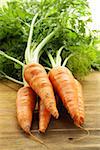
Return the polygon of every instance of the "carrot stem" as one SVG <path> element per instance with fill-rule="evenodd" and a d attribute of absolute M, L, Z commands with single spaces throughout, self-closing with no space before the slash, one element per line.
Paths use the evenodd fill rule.
<path fill-rule="evenodd" d="M 33 27 L 35 22 L 38 15 L 37 13 L 33 18 L 32 21 L 29 34 L 27 45 L 25 52 L 25 59 L 27 64 L 31 59 L 31 50 L 30 50 L 32 38 L 33 31 Z"/>
<path fill-rule="evenodd" d="M 62 46 L 58 51 L 56 57 L 56 64 L 57 66 L 61 66 L 61 56 L 60 56 L 62 49 L 63 51 L 64 46 Z"/>
<path fill-rule="evenodd" d="M 56 65 L 56 64 L 51 54 L 52 53 L 47 52 L 47 54 L 51 63 L 52 67 L 55 67 Z"/>
<path fill-rule="evenodd" d="M 11 77 L 7 75 L 5 75 L 5 79 L 6 78 L 14 82 L 19 84 L 24 85 L 24 83 Z"/>
<path fill-rule="evenodd" d="M 39 53 L 41 50 L 47 43 L 56 33 L 58 30 L 58 28 L 57 28 L 53 31 L 43 39 L 40 43 L 36 48 L 33 53 L 32 63 L 33 62 L 38 63 L 39 61 Z"/>
<path fill-rule="evenodd" d="M 23 67 L 22 70 L 22 77 L 23 75 L 23 69 L 25 64 L 15 58 L 12 57 L 8 55 L 2 51 L 0 49 L 0 55 L 1 55 L 7 58 L 8 59 L 9 59 L 14 62 L 22 66 Z M 4 77 L 14 82 L 22 85 L 26 85 L 26 83 L 24 79 L 24 76 L 23 78 L 23 82 L 17 80 L 7 75 L 3 72 L 0 73 L 4 76 L 2 77 Z"/>
<path fill-rule="evenodd" d="M 51 69 L 52 68 L 46 67 L 44 67 L 45 69 L 50 71 Z"/>
<path fill-rule="evenodd" d="M 70 54 L 67 58 L 66 57 L 62 65 L 64 68 L 66 65 L 66 64 L 68 61 L 74 54 Z"/>
<path fill-rule="evenodd" d="M 5 72 L 0 71 L 0 76 L 1 78 L 5 78 L 19 84 L 24 85 L 24 83 L 9 76 L 4 73 Z"/>
<path fill-rule="evenodd" d="M 15 62 L 16 63 L 17 63 L 23 67 L 24 67 L 24 63 L 23 63 L 20 61 L 8 55 L 2 51 L 0 49 L 0 55 L 1 55 L 7 58 L 8 59 L 9 59 Z"/>

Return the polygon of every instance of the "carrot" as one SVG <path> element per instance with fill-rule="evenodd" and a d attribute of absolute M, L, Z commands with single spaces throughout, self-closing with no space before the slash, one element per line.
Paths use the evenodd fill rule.
<path fill-rule="evenodd" d="M 32 121 L 32 114 L 34 110 L 36 101 L 36 95 L 33 91 L 29 86 L 25 86 L 21 88 L 20 88 L 17 94 L 16 104 L 17 110 L 17 118 L 20 126 L 26 133 L 30 135 L 33 139 L 34 140 L 42 144 L 44 144 L 43 142 L 32 134 L 30 130 Z"/>
<path fill-rule="evenodd" d="M 40 98 L 43 102 L 47 110 L 56 118 L 58 118 L 59 114 L 58 115 L 58 111 L 56 107 L 56 103 L 53 90 L 52 85 L 49 80 L 48 77 L 48 76 L 43 66 L 38 63 L 32 63 L 27 65 L 26 64 L 24 71 L 24 76 L 26 81 L 36 93 Z"/>
<path fill-rule="evenodd" d="M 51 115 L 50 113 L 46 108 L 42 100 L 40 98 L 39 105 L 39 131 L 43 133 L 45 133 L 46 130 L 50 121 Z"/>
<path fill-rule="evenodd" d="M 25 86 L 21 88 L 20 88 L 17 94 L 16 107 L 17 105 L 17 116 L 19 124 L 23 130 L 27 133 L 29 133 L 31 127 L 32 119 L 32 114 L 35 107 L 36 96 L 35 94 L 29 86 Z"/>
<path fill-rule="evenodd" d="M 78 102 L 78 98 L 77 91 L 73 75 L 71 73 L 66 67 L 58 66 L 59 67 L 55 67 L 50 70 L 49 74 L 49 78 L 55 90 L 58 94 L 62 101 L 65 107 L 68 111 L 73 119 L 78 117 L 78 106 L 77 108 Z"/>
<path fill-rule="evenodd" d="M 78 127 L 82 128 L 81 125 L 82 124 L 84 123 L 84 105 L 83 100 L 82 91 L 80 83 L 77 83 L 79 82 L 75 80 L 70 70 L 67 68 L 65 66 L 67 62 L 70 58 L 74 56 L 74 54 L 70 54 L 68 57 L 67 56 L 63 62 L 62 66 L 61 63 L 62 62 L 61 55 L 61 51 L 63 50 L 64 46 L 63 46 L 57 51 L 56 56 L 55 60 L 47 50 L 47 54 L 51 63 L 52 67 L 52 68 L 49 72 L 49 78 L 56 92 L 57 92 L 63 103 L 63 104 L 70 114 L 75 123 Z"/>
<path fill-rule="evenodd" d="M 39 130 L 41 133 L 45 133 L 45 132 L 47 128 L 51 118 L 51 114 L 50 113 L 46 108 L 42 100 L 40 98 L 38 107 L 39 109 Z M 56 104 L 58 104 L 58 96 L 55 92 Z"/>
<path fill-rule="evenodd" d="M 79 114 L 77 118 L 74 119 L 74 123 L 78 126 L 81 126 L 84 122 L 84 103 L 83 98 L 82 87 L 80 83 L 80 82 L 75 79 L 75 83 L 77 88 L 78 98 L 78 110 Z"/>
<path fill-rule="evenodd" d="M 42 100 L 40 98 L 39 103 L 39 131 L 43 133 L 45 133 L 45 132 L 47 128 L 51 118 L 51 114 L 50 113 L 46 108 Z M 56 100 L 57 105 L 58 103 L 58 96 L 59 95 L 55 94 Z"/>

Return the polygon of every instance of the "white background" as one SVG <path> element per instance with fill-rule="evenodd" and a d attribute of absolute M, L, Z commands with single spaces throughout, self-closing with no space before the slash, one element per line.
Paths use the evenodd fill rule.
<path fill-rule="evenodd" d="M 95 29 L 100 30 L 100 0 L 88 0 L 89 4 L 91 9 L 93 22 L 92 25 L 92 29 Z"/>

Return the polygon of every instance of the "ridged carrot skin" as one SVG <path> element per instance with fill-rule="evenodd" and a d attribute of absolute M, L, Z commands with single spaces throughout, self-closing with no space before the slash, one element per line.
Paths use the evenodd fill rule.
<path fill-rule="evenodd" d="M 84 114 L 85 110 L 84 112 L 84 102 L 83 98 L 82 87 L 80 83 L 80 82 L 75 79 L 76 89 L 77 87 L 78 99 L 78 113 L 79 111 L 78 117 L 74 119 L 74 123 L 78 126 L 81 126 L 84 122 L 85 115 Z"/>
<path fill-rule="evenodd" d="M 48 80 L 48 76 L 43 66 L 37 63 L 31 63 L 33 64 L 29 64 L 25 66 L 24 73 L 24 77 L 26 81 L 36 93 L 44 103 L 45 106 L 48 111 L 56 118 L 58 118 L 59 114 L 58 115 L 58 111 L 56 107 L 56 101 L 54 95 L 52 84 L 51 85 L 49 78 Z"/>
<path fill-rule="evenodd" d="M 78 110 L 77 108 L 78 102 L 78 98 L 77 91 L 73 75 L 71 73 L 66 67 L 59 66 L 59 67 L 52 68 L 49 73 L 49 78 L 55 90 L 61 99 L 63 103 L 63 104 L 70 114 L 74 121 L 74 118 L 77 118 L 78 114 Z"/>
<path fill-rule="evenodd" d="M 51 115 L 50 113 L 46 108 L 42 100 L 40 98 L 39 105 L 39 131 L 43 133 L 45 133 L 46 130 L 50 121 Z"/>
<path fill-rule="evenodd" d="M 36 95 L 31 88 L 32 87 L 27 86 L 23 86 L 25 87 L 20 88 L 17 93 L 16 105 L 17 109 L 17 117 L 20 127 L 27 133 L 31 132 L 30 131 L 32 120 L 32 115 L 35 107 L 36 99 Z"/>

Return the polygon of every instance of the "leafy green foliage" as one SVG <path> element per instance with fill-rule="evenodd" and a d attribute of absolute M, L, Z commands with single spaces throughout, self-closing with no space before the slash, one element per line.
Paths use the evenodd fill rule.
<path fill-rule="evenodd" d="M 80 78 L 87 74 L 89 71 L 90 69 L 91 71 L 91 63 L 92 65 L 96 57 L 96 52 L 94 51 L 96 51 L 94 47 L 87 45 L 82 45 L 82 44 L 78 46 L 71 46 L 70 49 L 71 53 L 75 54 L 68 60 L 67 66 L 73 73 L 75 77 Z"/>
<path fill-rule="evenodd" d="M 96 32 L 96 37 L 94 41 L 94 42 L 96 49 L 96 58 L 92 65 L 92 68 L 96 70 L 100 71 L 100 31 L 98 32 Z"/>
<path fill-rule="evenodd" d="M 90 10 L 89 10 L 87 1 L 79 0 L 73 0 L 75 1 L 67 0 L 54 0 L 48 1 L 50 0 L 43 0 L 39 1 L 37 0 L 33 0 L 35 1 L 31 1 L 31 3 L 35 14 L 36 11 L 39 12 L 39 20 L 36 25 L 36 27 L 34 31 L 33 36 L 37 36 L 35 39 L 40 42 L 44 37 L 52 31 L 55 27 L 59 27 L 59 31 L 57 35 L 56 34 L 56 38 L 58 38 L 62 41 L 66 40 L 69 44 L 74 42 L 71 40 L 70 39 L 70 33 L 72 34 L 73 31 L 73 38 L 75 42 L 76 37 L 77 35 L 77 41 L 79 36 L 85 36 L 86 31 L 86 27 L 89 21 L 91 21 L 91 15 Z"/>
<path fill-rule="evenodd" d="M 91 43 L 93 43 L 94 38 L 89 30 L 87 26 L 90 21 L 91 23 L 91 15 L 90 10 L 88 6 L 87 0 L 51 0 L 32 0 L 28 2 L 27 0 L 13 0 L 10 2 L 8 2 L 7 6 L 3 6 L 0 10 L 0 49 L 2 50 L 9 55 L 21 61 L 24 61 L 24 54 L 27 42 L 30 26 L 33 16 L 37 13 L 38 13 L 38 17 L 34 27 L 33 36 L 32 41 L 33 39 L 33 43 L 38 44 L 50 33 L 57 27 L 58 27 L 58 31 L 54 38 L 50 40 L 50 42 L 42 49 L 45 51 L 49 51 L 55 56 L 57 51 L 60 47 L 64 45 L 66 47 L 65 48 L 62 54 L 62 59 L 64 60 L 69 54 L 74 53 L 74 56 L 70 58 L 67 65 L 71 71 L 72 71 L 75 76 L 80 77 L 84 75 L 90 70 L 91 66 L 94 62 L 96 56 L 95 51 L 95 49 Z M 14 64 L 9 60 L 6 59 L 2 56 L 0 56 L 0 69 L 9 75 L 16 78 L 17 79 L 21 79 L 21 67 L 18 65 Z M 40 62 L 48 67 L 50 66 L 50 62 L 48 60 L 47 56 L 44 52 L 40 59 Z M 87 36 L 86 32 L 88 30 L 89 34 Z"/>
<path fill-rule="evenodd" d="M 100 71 L 100 51 L 96 51 L 96 60 L 93 62 L 92 67 L 94 69 L 98 71 Z"/>
<path fill-rule="evenodd" d="M 22 1 L 19 1 L 15 0 L 11 2 L 9 2 L 8 1 L 7 6 L 2 6 L 4 7 L 0 8 L 0 49 L 6 52 L 7 54 L 20 60 L 23 61 L 24 57 L 24 53 L 28 36 L 29 28 L 29 26 L 24 23 L 30 23 L 30 22 L 32 18 L 32 14 L 27 11 L 26 6 L 24 6 Z M 4 71 L 7 75 L 9 75 L 18 79 L 21 79 L 21 68 L 18 67 L 10 61 L 0 56 L 0 70 Z"/>

